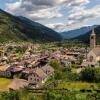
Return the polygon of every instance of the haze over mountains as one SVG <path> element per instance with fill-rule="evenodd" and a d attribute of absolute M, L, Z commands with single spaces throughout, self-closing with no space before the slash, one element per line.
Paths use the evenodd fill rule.
<path fill-rule="evenodd" d="M 90 31 L 85 34 L 78 36 L 72 39 L 78 39 L 76 40 L 83 41 L 85 43 L 89 43 L 89 41 L 90 35 L 92 31 Z M 94 28 L 95 34 L 96 32 L 96 36 L 97 44 L 99 44 L 100 46 L 100 25 L 98 25 L 98 26 Z"/>
<path fill-rule="evenodd" d="M 8 41 L 12 40 L 13 41 L 33 41 L 48 42 L 59 41 L 61 40 L 61 36 L 58 33 L 51 29 L 40 24 L 30 20 L 26 18 L 21 16 L 19 17 L 14 16 L 0 9 L 0 42 Z"/>
<path fill-rule="evenodd" d="M 95 24 L 94 26 L 90 26 L 84 27 L 77 29 L 73 30 L 60 33 L 63 38 L 65 39 L 69 39 L 76 38 L 77 37 L 85 34 L 92 30 L 93 28 L 97 27 Z"/>
<path fill-rule="evenodd" d="M 85 43 L 89 43 L 90 39 L 89 41 L 90 38 L 90 35 L 93 29 L 94 29 L 94 30 L 96 34 L 96 39 L 97 37 L 96 41 L 97 39 L 97 44 L 100 44 L 100 25 L 95 25 L 91 26 L 83 27 L 79 29 L 73 30 L 66 32 L 59 33 L 62 35 L 63 39 L 76 40 L 77 40 L 81 41 Z"/>

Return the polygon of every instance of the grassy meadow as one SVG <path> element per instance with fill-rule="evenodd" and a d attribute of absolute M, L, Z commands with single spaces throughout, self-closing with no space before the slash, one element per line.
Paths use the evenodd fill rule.
<path fill-rule="evenodd" d="M 0 78 L 0 91 L 7 91 L 8 89 L 8 87 L 12 81 L 12 79 L 2 78 Z"/>

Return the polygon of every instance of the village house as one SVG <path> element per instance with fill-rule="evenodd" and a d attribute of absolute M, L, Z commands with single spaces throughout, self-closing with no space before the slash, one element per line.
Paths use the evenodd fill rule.
<path fill-rule="evenodd" d="M 7 64 L 8 60 L 8 57 L 4 56 L 3 57 L 2 56 L 0 60 L 1 64 Z"/>
<path fill-rule="evenodd" d="M 47 77 L 46 73 L 44 73 L 42 69 L 38 68 L 36 68 L 33 72 L 29 74 L 28 78 L 28 82 L 31 84 L 36 86 L 37 87 L 38 87 L 44 83 L 45 83 L 46 79 L 47 81 Z"/>
<path fill-rule="evenodd" d="M 51 75 L 54 73 L 54 69 L 49 65 L 47 64 L 44 66 L 40 68 L 43 70 L 44 74 L 45 73 L 50 76 Z"/>
<path fill-rule="evenodd" d="M 36 86 L 37 87 L 38 87 L 44 83 L 45 83 L 45 82 L 49 76 L 51 76 L 54 72 L 54 70 L 50 65 L 46 64 L 46 65 L 39 67 L 34 67 L 36 68 L 30 67 L 25 68 L 22 72 L 22 78 L 26 79 L 26 81 L 27 79 L 29 83 Z"/>
<path fill-rule="evenodd" d="M 11 73 L 11 77 L 14 78 L 16 78 L 19 74 L 20 76 L 20 72 L 21 74 L 24 69 L 24 67 L 22 66 L 12 66 L 14 67 L 10 67 L 9 70 Z"/>

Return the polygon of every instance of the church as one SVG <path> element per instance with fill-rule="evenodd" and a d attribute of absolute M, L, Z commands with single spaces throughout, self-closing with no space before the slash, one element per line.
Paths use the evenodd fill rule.
<path fill-rule="evenodd" d="M 93 29 L 91 36 L 90 34 L 90 50 L 88 54 L 87 53 L 87 58 L 85 62 L 82 63 L 82 66 L 95 66 L 99 64 L 100 60 L 100 46 L 98 45 L 96 45 L 96 35 Z"/>

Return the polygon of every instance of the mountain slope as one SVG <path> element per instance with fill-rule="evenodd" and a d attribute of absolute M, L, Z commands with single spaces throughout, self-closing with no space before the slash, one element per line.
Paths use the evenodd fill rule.
<path fill-rule="evenodd" d="M 38 23 L 32 21 L 24 17 L 17 17 L 10 14 L 2 10 L 0 10 L 0 42 L 8 41 L 12 40 L 13 41 L 37 41 L 42 42 L 40 41 L 45 42 L 59 41 L 61 40 L 61 36 L 56 32 L 51 29 L 44 26 Z"/>
<path fill-rule="evenodd" d="M 87 32 L 86 34 L 79 36 L 73 39 L 76 39 L 82 41 L 86 43 L 89 43 L 90 39 L 89 41 L 90 37 L 90 35 L 92 31 Z M 96 34 L 97 45 L 98 44 L 100 44 L 100 25 L 95 28 L 94 29 L 94 30 Z"/>
<path fill-rule="evenodd" d="M 63 38 L 65 39 L 69 39 L 77 37 L 81 35 L 85 34 L 91 30 L 95 27 L 97 26 L 90 26 L 92 27 L 88 26 L 87 27 L 83 27 L 79 29 L 72 30 L 67 32 L 64 32 L 60 33 Z"/>

